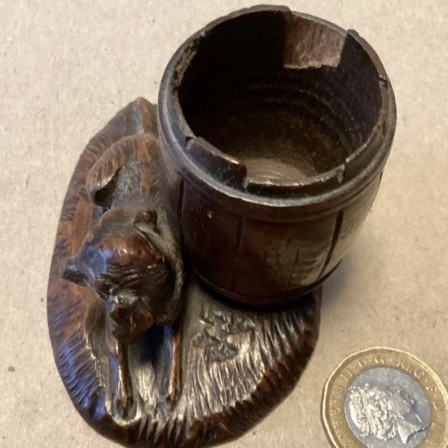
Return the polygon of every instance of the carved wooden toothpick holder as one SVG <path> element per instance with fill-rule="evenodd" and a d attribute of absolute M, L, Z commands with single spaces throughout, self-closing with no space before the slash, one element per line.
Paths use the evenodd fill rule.
<path fill-rule="evenodd" d="M 306 365 L 318 337 L 320 285 L 340 261 L 373 203 L 392 141 L 395 124 L 395 104 L 389 80 L 374 51 L 356 34 L 324 21 L 279 7 L 254 7 L 217 20 L 187 40 L 174 55 L 165 72 L 161 86 L 158 108 L 139 98 L 123 109 L 90 141 L 80 158 L 67 191 L 59 224 L 48 289 L 48 319 L 56 363 L 64 383 L 78 411 L 99 433 L 133 447 L 191 447 L 212 445 L 237 437 L 261 419 L 291 391 Z"/>

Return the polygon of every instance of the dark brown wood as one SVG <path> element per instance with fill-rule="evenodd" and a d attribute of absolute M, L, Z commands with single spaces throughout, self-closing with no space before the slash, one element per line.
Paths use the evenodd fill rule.
<path fill-rule="evenodd" d="M 48 293 L 48 323 L 58 370 L 73 402 L 86 421 L 103 434 L 126 445 L 136 447 L 203 447 L 236 438 L 266 415 L 293 388 L 309 360 L 318 336 L 321 283 L 340 261 L 372 205 L 391 146 L 396 120 L 393 92 L 385 72 L 375 53 L 358 35 L 317 18 L 293 12 L 287 8 L 262 6 L 236 12 L 207 26 L 181 46 L 166 69 L 161 86 L 158 111 L 144 99 L 137 99 L 122 110 L 92 139 L 79 159 L 64 201 L 51 268 Z"/>
<path fill-rule="evenodd" d="M 128 446 L 165 447 L 190 447 L 211 445 L 237 437 L 257 422 L 282 400 L 295 385 L 311 354 L 317 339 L 319 320 L 319 291 L 309 295 L 297 305 L 274 311 L 250 311 L 226 302 L 202 287 L 188 269 L 182 295 L 181 290 L 183 276 L 182 261 L 176 240 L 171 232 L 160 200 L 158 176 L 158 147 L 153 109 L 144 99 L 138 99 L 117 114 L 102 131 L 93 138 L 81 156 L 73 176 L 64 202 L 51 269 L 48 294 L 48 320 L 55 358 L 62 379 L 78 411 L 99 432 Z M 148 274 L 143 271 L 145 266 L 157 267 Z"/>
<path fill-rule="evenodd" d="M 98 213 L 102 213 L 89 229 L 78 254 L 68 261 L 63 277 L 83 286 L 89 286 L 106 304 L 106 338 L 109 355 L 110 394 L 114 411 L 124 416 L 135 410 L 132 384 L 128 364 L 128 345 L 134 343 L 153 325 L 174 325 L 179 312 L 183 274 L 180 252 L 168 225 L 165 212 L 161 207 L 156 163 L 158 152 L 158 142 L 154 135 L 147 133 L 140 136 L 125 137 L 109 148 L 98 160 L 89 172 L 86 181 L 86 188 L 90 198 L 99 208 Z M 177 392 L 175 386 L 180 380 L 175 376 L 179 369 L 171 367 L 168 394 L 174 398 Z M 176 346 L 180 339 L 174 334 L 171 338 L 172 352 L 179 356 L 180 351 Z M 171 361 L 175 366 L 181 361 L 173 357 Z"/>
<path fill-rule="evenodd" d="M 174 223 L 178 223 L 185 250 L 195 271 L 211 288 L 233 299 L 247 304 L 275 306 L 298 297 L 317 287 L 336 267 L 348 249 L 372 205 L 379 187 L 382 171 L 390 150 L 396 122 L 394 95 L 385 71 L 375 52 L 353 31 L 347 31 L 321 19 L 274 6 L 262 6 L 240 11 L 211 23 L 188 39 L 175 54 L 165 72 L 159 95 L 159 121 L 164 190 Z"/>

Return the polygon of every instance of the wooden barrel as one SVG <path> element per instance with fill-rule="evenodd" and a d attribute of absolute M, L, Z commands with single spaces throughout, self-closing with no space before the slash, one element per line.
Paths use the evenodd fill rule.
<path fill-rule="evenodd" d="M 273 305 L 296 298 L 315 288 L 337 266 L 360 227 L 375 198 L 394 134 L 396 119 L 394 96 L 389 80 L 377 56 L 367 43 L 356 34 L 314 17 L 293 12 L 286 8 L 262 6 L 243 10 L 212 23 L 186 41 L 175 54 L 165 71 L 159 95 L 159 129 L 165 198 L 182 239 L 185 253 L 197 274 L 211 287 L 228 297 L 253 305 Z"/>

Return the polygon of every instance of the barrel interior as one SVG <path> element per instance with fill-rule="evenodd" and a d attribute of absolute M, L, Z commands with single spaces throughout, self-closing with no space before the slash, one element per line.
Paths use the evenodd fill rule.
<path fill-rule="evenodd" d="M 208 30 L 191 44 L 191 58 L 180 62 L 177 90 L 179 103 L 187 124 L 195 135 L 203 138 L 221 151 L 246 165 L 249 178 L 262 183 L 286 183 L 297 182 L 330 170 L 344 163 L 345 159 L 366 141 L 377 121 L 381 104 L 381 95 L 378 73 L 370 57 L 356 39 L 342 30 L 325 22 L 286 11 L 271 10 L 254 12 L 227 20 Z"/>

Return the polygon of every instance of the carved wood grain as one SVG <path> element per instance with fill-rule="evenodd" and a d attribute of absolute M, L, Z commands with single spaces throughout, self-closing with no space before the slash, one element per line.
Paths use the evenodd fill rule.
<path fill-rule="evenodd" d="M 184 293 L 186 300 L 181 329 L 182 344 L 181 393 L 172 401 L 164 394 L 167 378 L 161 374 L 168 365 L 163 327 L 152 327 L 142 340 L 130 347 L 129 364 L 137 394 L 136 412 L 131 418 L 125 418 L 112 412 L 106 392 L 107 372 L 107 354 L 104 330 L 105 322 L 103 305 L 93 291 L 63 280 L 62 271 L 70 257 L 77 253 L 89 228 L 98 217 L 99 207 L 90 201 L 96 190 L 86 189 L 87 174 L 103 153 L 121 139 L 137 139 L 146 134 L 157 135 L 154 108 L 145 99 L 137 99 L 122 110 L 90 141 L 80 158 L 69 185 L 61 214 L 50 273 L 48 292 L 48 321 L 55 360 L 63 382 L 76 408 L 88 423 L 102 434 L 127 446 L 140 447 L 201 447 L 219 443 L 241 435 L 271 411 L 295 386 L 312 353 L 318 335 L 320 290 L 300 300 L 300 304 L 280 310 L 260 312 L 241 309 L 216 297 L 200 284 L 193 274 L 188 275 Z"/>

